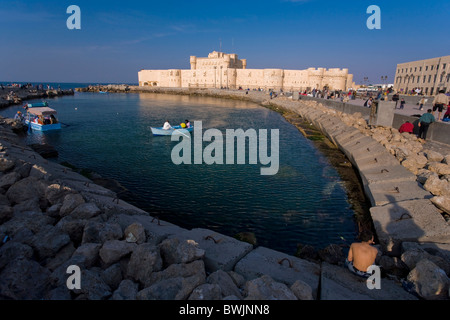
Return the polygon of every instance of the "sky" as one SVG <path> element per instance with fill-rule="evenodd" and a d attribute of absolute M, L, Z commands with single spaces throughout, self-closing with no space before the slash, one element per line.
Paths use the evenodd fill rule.
<path fill-rule="evenodd" d="M 337 68 L 348 68 L 357 84 L 364 83 L 364 77 L 371 83 L 382 83 L 381 77 L 388 76 L 387 82 L 393 83 L 397 63 L 450 55 L 449 23 L 450 1 L 384 0 L 335 1 L 319 0 L 199 1 L 195 0 L 97 1 L 74 0 L 68 1 L 19 1 L 1 0 L 0 8 L 0 81 L 32 82 L 137 83 L 140 69 L 190 69 L 189 56 L 205 57 L 213 50 L 238 54 L 239 59 L 247 59 L 247 69 L 277 68 L 299 70 L 312 67 Z M 80 7 L 80 29 L 68 30 L 67 21 L 72 16 L 66 10 L 71 4 Z M 374 12 L 366 13 L 370 4 L 380 7 L 380 29 L 369 29 L 366 24 Z"/>

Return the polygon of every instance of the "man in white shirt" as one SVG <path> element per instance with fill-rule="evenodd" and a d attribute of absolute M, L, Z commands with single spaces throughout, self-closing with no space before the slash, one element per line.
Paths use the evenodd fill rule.
<path fill-rule="evenodd" d="M 167 119 L 163 126 L 164 131 L 165 130 L 168 130 L 172 128 L 172 127 L 168 121 Z"/>

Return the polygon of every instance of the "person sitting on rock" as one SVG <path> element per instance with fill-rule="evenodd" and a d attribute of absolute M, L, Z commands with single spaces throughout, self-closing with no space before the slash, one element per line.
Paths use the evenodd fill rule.
<path fill-rule="evenodd" d="M 401 133 L 405 132 L 412 133 L 413 133 L 414 127 L 414 125 L 408 121 L 405 122 L 405 123 L 400 126 L 399 131 Z"/>
<path fill-rule="evenodd" d="M 353 273 L 359 276 L 366 278 L 370 277 L 372 274 L 367 271 L 369 267 L 375 264 L 375 260 L 379 251 L 375 247 L 371 246 L 374 242 L 374 236 L 370 230 L 365 230 L 360 234 L 361 243 L 352 243 L 349 250 L 347 259 L 346 259 L 345 263 L 349 270 Z"/>

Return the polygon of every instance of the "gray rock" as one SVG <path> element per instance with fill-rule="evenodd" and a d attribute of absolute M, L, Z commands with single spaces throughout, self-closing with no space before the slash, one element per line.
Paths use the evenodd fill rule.
<path fill-rule="evenodd" d="M 11 219 L 13 216 L 13 208 L 8 205 L 0 205 L 0 224 L 2 224 L 7 221 Z"/>
<path fill-rule="evenodd" d="M 144 284 L 149 280 L 152 273 L 162 270 L 162 259 L 160 253 L 159 247 L 153 245 L 149 243 L 144 243 L 137 246 L 134 250 L 130 258 L 127 269 L 127 276 L 140 283 Z"/>
<path fill-rule="evenodd" d="M 48 292 L 48 293 L 45 297 L 46 300 L 58 301 L 71 300 L 72 300 L 71 294 L 69 288 L 68 290 L 67 286 L 60 286 L 56 288 Z"/>
<path fill-rule="evenodd" d="M 128 243 L 124 241 L 114 240 L 109 240 L 104 243 L 102 247 L 99 251 L 99 256 L 106 266 L 108 266 L 118 261 L 122 258 L 131 253 L 135 249 L 136 244 Z"/>
<path fill-rule="evenodd" d="M 41 189 L 41 182 L 36 178 L 32 177 L 28 177 L 15 183 L 10 187 L 6 193 L 6 195 L 11 203 L 12 204 L 17 204 L 32 198 L 40 198 L 44 196 Z"/>
<path fill-rule="evenodd" d="M 415 248 L 405 251 L 401 256 L 401 260 L 407 265 L 410 270 L 413 270 L 416 266 L 418 262 L 424 259 L 427 259 L 431 261 L 444 271 L 448 275 L 450 275 L 450 262 L 440 256 L 432 255 L 424 250 L 419 248 Z"/>
<path fill-rule="evenodd" d="M 53 204 L 55 205 L 51 205 L 45 212 L 47 215 L 53 218 L 57 218 L 59 217 L 59 213 L 62 206 L 62 204 Z"/>
<path fill-rule="evenodd" d="M 63 218 L 56 224 L 56 227 L 60 229 L 64 232 L 68 234 L 70 238 L 75 244 L 79 244 L 82 240 L 84 230 L 87 223 L 88 223 L 87 220 L 77 219 L 74 218 L 70 216 L 67 216 Z"/>
<path fill-rule="evenodd" d="M 408 274 L 407 280 L 413 284 L 417 293 L 423 298 L 427 300 L 433 300 L 448 299 L 449 282 L 449 278 L 446 276 L 445 272 L 428 259 L 422 259 L 417 263 L 415 268 Z"/>
<path fill-rule="evenodd" d="M 331 264 L 338 265 L 342 265 L 345 260 L 344 253 L 343 255 L 342 247 L 339 246 L 334 244 L 330 244 L 330 245 L 323 249 L 318 252 L 320 259 Z"/>
<path fill-rule="evenodd" d="M 274 281 L 271 277 L 267 275 L 263 275 L 262 277 L 248 281 L 245 286 L 245 291 L 244 295 L 246 296 L 245 300 L 297 300 L 297 298 L 294 294 L 285 284 L 278 282 Z"/>
<path fill-rule="evenodd" d="M 74 293 L 83 295 L 89 300 L 105 300 L 109 298 L 112 294 L 111 290 L 102 278 L 99 270 L 93 269 L 81 269 L 81 289 L 74 289 Z"/>
<path fill-rule="evenodd" d="M 223 297 L 222 291 L 220 286 L 216 284 L 212 284 L 206 283 L 196 287 L 190 295 L 188 299 L 189 300 L 222 300 L 222 295 Z"/>
<path fill-rule="evenodd" d="M 68 235 L 58 228 L 50 225 L 47 225 L 33 237 L 32 246 L 38 255 L 39 259 L 43 259 L 47 258 L 52 257 L 62 248 L 67 245 L 70 241 L 70 237 Z"/>
<path fill-rule="evenodd" d="M 4 268 L 8 263 L 16 259 L 21 258 L 31 258 L 33 255 L 33 250 L 30 246 L 14 241 L 7 241 L 0 249 L 0 270 Z"/>
<path fill-rule="evenodd" d="M 40 201 L 39 198 L 35 197 L 28 200 L 26 200 L 20 203 L 15 205 L 13 208 L 15 214 L 23 212 L 42 212 L 40 205 Z"/>
<path fill-rule="evenodd" d="M 43 299 L 50 286 L 49 280 L 50 272 L 35 261 L 24 258 L 20 258 L 12 261 L 4 268 L 0 274 L 0 296 L 5 299 L 22 300 L 38 300 Z"/>
<path fill-rule="evenodd" d="M 64 198 L 60 211 L 60 216 L 63 217 L 69 214 L 76 208 L 80 205 L 84 203 L 85 203 L 85 201 L 81 195 L 82 194 L 74 193 L 68 193 Z"/>
<path fill-rule="evenodd" d="M 82 239 L 82 243 L 103 243 L 110 240 L 117 240 L 122 238 L 123 234 L 122 229 L 119 224 L 115 223 L 105 223 L 94 221 L 89 221 L 85 226 L 83 233 Z"/>
<path fill-rule="evenodd" d="M 85 259 L 85 265 L 88 269 L 97 263 L 99 256 L 99 251 L 102 245 L 97 243 L 85 243 L 77 248 L 73 254 L 72 256 L 80 255 L 84 257 Z"/>
<path fill-rule="evenodd" d="M 219 286 L 223 295 L 223 297 L 233 295 L 241 299 L 243 298 L 240 291 L 231 277 L 228 273 L 222 270 L 219 270 L 209 275 L 206 281 L 210 284 L 215 284 Z"/>
<path fill-rule="evenodd" d="M 101 210 L 93 203 L 83 203 L 79 205 L 69 214 L 72 216 L 79 219 L 90 219 L 94 217 L 95 217 L 101 213 Z"/>
<path fill-rule="evenodd" d="M 235 284 L 238 288 L 242 288 L 245 284 L 246 281 L 244 277 L 240 274 L 236 272 L 232 271 L 227 271 L 227 272 L 230 276 Z"/>
<path fill-rule="evenodd" d="M 138 223 L 133 223 L 125 229 L 124 234 L 127 242 L 133 242 L 138 244 L 142 244 L 146 241 L 146 237 L 145 230 L 142 224 Z"/>
<path fill-rule="evenodd" d="M 19 173 L 13 171 L 0 177 L 0 188 L 2 188 L 5 190 L 6 190 L 15 183 L 21 179 L 21 177 Z"/>
<path fill-rule="evenodd" d="M 65 246 L 60 250 L 56 253 L 55 257 L 47 260 L 45 264 L 45 267 L 51 271 L 53 271 L 58 267 L 64 263 L 66 261 L 70 259 L 73 254 L 75 250 L 75 248 L 72 242 L 71 242 Z"/>
<path fill-rule="evenodd" d="M 103 271 L 101 275 L 104 281 L 113 291 L 116 290 L 123 279 L 122 271 L 121 267 L 119 263 L 117 263 L 112 265 Z"/>
<path fill-rule="evenodd" d="M 138 292 L 137 299 L 140 300 L 183 300 L 187 299 L 195 288 L 205 283 L 206 277 L 204 264 L 202 260 L 197 260 L 191 263 L 187 264 L 170 265 L 167 269 L 152 274 L 151 285 Z"/>
<path fill-rule="evenodd" d="M 133 281 L 127 279 L 122 281 L 116 291 L 114 291 L 112 298 L 112 300 L 136 300 L 136 298 L 138 291 L 138 284 L 133 282 Z"/>
<path fill-rule="evenodd" d="M 22 160 L 18 159 L 15 164 L 14 172 L 16 172 L 20 175 L 22 179 L 28 177 L 32 166 L 31 164 Z"/>
<path fill-rule="evenodd" d="M 290 289 L 297 298 L 297 299 L 302 300 L 314 300 L 313 298 L 312 289 L 309 285 L 304 282 L 300 280 L 297 280 L 290 288 Z"/>
<path fill-rule="evenodd" d="M 167 265 L 182 263 L 188 263 L 200 259 L 205 255 L 205 251 L 198 248 L 198 244 L 192 240 L 181 240 L 174 238 L 163 240 L 163 242 L 160 245 L 161 255 L 166 266 Z"/>

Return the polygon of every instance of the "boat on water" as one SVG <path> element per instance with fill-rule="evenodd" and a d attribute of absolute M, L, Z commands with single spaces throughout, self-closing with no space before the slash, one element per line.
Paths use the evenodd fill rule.
<path fill-rule="evenodd" d="M 182 128 L 179 124 L 178 126 L 174 126 L 170 129 L 163 129 L 163 127 L 151 127 L 151 130 L 154 136 L 161 136 L 180 135 L 189 135 L 187 134 L 193 131 L 194 127 L 186 128 Z"/>
<path fill-rule="evenodd" d="M 24 121 L 32 130 L 41 131 L 46 131 L 57 130 L 61 129 L 61 124 L 56 117 L 57 111 L 49 107 L 47 102 L 41 102 L 43 103 L 27 104 L 24 107 L 26 110 Z"/>

